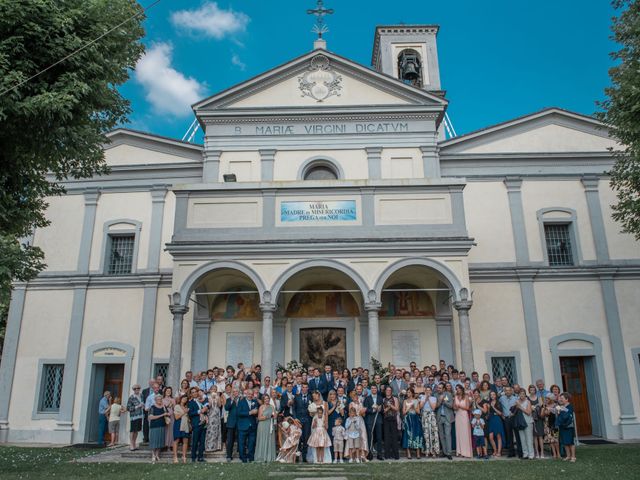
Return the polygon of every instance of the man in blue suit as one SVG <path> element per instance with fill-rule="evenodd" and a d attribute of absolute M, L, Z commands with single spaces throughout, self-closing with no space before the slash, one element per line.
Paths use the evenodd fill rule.
<path fill-rule="evenodd" d="M 189 415 L 192 427 L 191 450 L 191 458 L 192 462 L 204 462 L 204 454 L 206 434 L 206 423 L 201 423 L 200 415 L 206 415 L 208 411 L 208 404 L 207 399 L 203 392 L 196 387 L 190 388 L 191 399 L 188 403 L 189 411 Z"/>
<path fill-rule="evenodd" d="M 329 391 L 333 389 L 334 381 L 333 376 L 332 369 L 331 365 L 324 365 L 324 372 L 321 377 L 321 383 L 320 390 L 324 400 L 327 401 Z"/>
<path fill-rule="evenodd" d="M 315 391 L 319 391 L 322 395 L 322 387 L 323 389 L 322 379 L 318 368 L 314 368 L 313 373 L 313 377 L 308 380 L 308 390 L 310 394 Z"/>
<path fill-rule="evenodd" d="M 240 458 L 243 463 L 253 462 L 254 458 L 256 442 L 258 403 L 253 398 L 253 389 L 246 389 L 244 398 L 239 400 L 236 408 L 237 418 L 238 439 Z"/>
<path fill-rule="evenodd" d="M 378 390 L 377 385 L 371 385 L 371 395 L 366 396 L 363 404 L 366 409 L 365 422 L 368 440 L 372 446 L 375 440 L 375 449 L 378 460 L 384 460 L 383 455 L 383 440 L 382 436 L 383 426 L 383 400 L 382 396 Z M 373 457 L 373 453 L 370 449 L 368 456 L 370 461 Z"/>
<path fill-rule="evenodd" d="M 293 407 L 293 416 L 301 422 L 302 427 L 301 446 L 303 462 L 307 462 L 307 442 L 311 432 L 311 418 L 309 414 L 308 408 L 311 398 L 310 399 L 309 387 L 307 384 L 303 384 L 301 393 L 295 396 Z"/>
<path fill-rule="evenodd" d="M 226 427 L 226 454 L 227 462 L 232 461 L 233 453 L 233 446 L 236 440 L 237 434 L 237 407 L 239 399 L 239 388 L 233 388 L 231 398 L 227 399 L 224 409 L 228 412 Z"/>

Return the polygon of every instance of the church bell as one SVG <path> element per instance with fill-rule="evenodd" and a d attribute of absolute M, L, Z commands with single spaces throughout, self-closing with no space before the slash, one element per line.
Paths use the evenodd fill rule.
<path fill-rule="evenodd" d="M 421 77 L 421 69 L 419 55 L 413 51 L 403 51 L 400 56 L 399 61 L 399 76 L 402 81 L 412 84 L 419 84 Z"/>

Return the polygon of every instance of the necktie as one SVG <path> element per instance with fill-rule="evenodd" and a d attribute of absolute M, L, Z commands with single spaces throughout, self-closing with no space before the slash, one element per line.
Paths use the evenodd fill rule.
<path fill-rule="evenodd" d="M 306 395 L 303 395 L 303 402 L 305 403 L 307 402 L 307 398 Z"/>

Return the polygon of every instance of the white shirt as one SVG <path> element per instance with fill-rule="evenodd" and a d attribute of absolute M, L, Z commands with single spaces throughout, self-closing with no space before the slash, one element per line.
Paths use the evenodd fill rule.
<path fill-rule="evenodd" d="M 152 391 L 151 391 L 148 396 L 145 403 L 145 410 L 150 410 L 150 409 L 154 404 L 156 395 L 160 395 L 159 393 L 157 394 Z"/>

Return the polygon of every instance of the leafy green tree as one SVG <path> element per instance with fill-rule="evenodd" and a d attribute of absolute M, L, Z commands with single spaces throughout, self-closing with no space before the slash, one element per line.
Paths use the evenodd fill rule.
<path fill-rule="evenodd" d="M 613 6 L 617 9 L 624 9 L 619 16 L 613 19 L 613 39 L 622 47 L 611 55 L 618 63 L 609 71 L 612 84 L 606 91 L 608 99 L 600 104 L 605 111 L 599 114 L 600 119 L 611 126 L 611 133 L 625 145 L 625 150 L 616 153 L 616 162 L 611 172 L 611 183 L 617 195 L 618 202 L 613 207 L 613 218 L 621 224 L 623 231 L 634 235 L 640 241 L 640 3 L 636 0 L 613 0 Z"/>
<path fill-rule="evenodd" d="M 46 217 L 47 197 L 63 194 L 65 190 L 57 183 L 66 178 L 80 178 L 107 173 L 102 146 L 105 141 L 105 133 L 125 121 L 130 111 L 130 104 L 116 89 L 124 82 L 144 50 L 140 40 L 143 35 L 143 10 L 135 0 L 0 0 L 0 308 L 4 319 L 13 280 L 25 281 L 31 279 L 46 266 L 42 250 L 21 240 L 28 237 L 37 228 L 46 227 L 49 223 Z M 131 19 L 96 42 L 92 42 L 127 19 Z"/>

